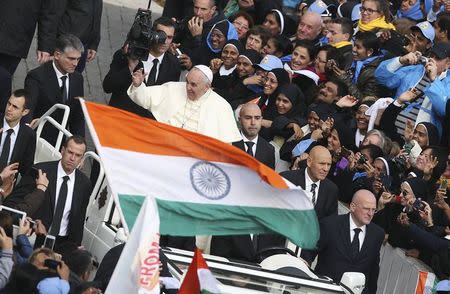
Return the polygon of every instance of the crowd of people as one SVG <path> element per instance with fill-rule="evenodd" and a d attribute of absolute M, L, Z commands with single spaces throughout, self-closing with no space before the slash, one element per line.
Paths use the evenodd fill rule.
<path fill-rule="evenodd" d="M 405 249 L 406 255 L 417 258 L 430 265 L 439 280 L 450 280 L 450 201 L 446 195 L 450 187 L 450 75 L 450 5 L 446 1 L 386 0 L 343 1 L 331 0 L 300 1 L 292 0 L 166 0 L 163 16 L 154 21 L 151 30 L 163 33 L 165 40 L 149 44 L 148 58 L 137 59 L 131 53 L 128 41 L 112 55 L 110 69 L 103 81 L 103 90 L 111 95 L 109 105 L 152 119 L 230 143 L 262 162 L 302 189 L 313 204 L 320 223 L 321 237 L 315 250 L 301 250 L 297 255 L 310 265 L 317 255 L 316 271 L 338 282 L 344 272 L 355 271 L 365 273 L 367 293 L 376 293 L 381 246 L 384 242 Z M 90 180 L 77 168 L 86 149 L 84 119 L 77 96 L 83 96 L 83 71 L 86 63 L 95 57 L 100 38 L 101 0 L 83 2 L 63 1 L 66 5 L 36 0 L 34 9 L 28 9 L 22 1 L 10 1 L 12 6 L 30 16 L 25 20 L 12 19 L 6 8 L 0 12 L 0 17 L 6 25 L 0 27 L 0 109 L 5 110 L 0 145 L 1 190 L 3 205 L 26 212 L 36 224 L 32 226 L 27 219 L 19 223 L 19 235 L 12 236 L 12 219 L 0 211 L 0 243 L 1 249 L 0 287 L 6 293 L 42 293 L 46 287 L 57 287 L 63 293 L 96 293 L 107 285 L 107 277 L 97 286 L 87 282 L 93 263 L 89 253 L 80 248 L 87 205 L 91 189 Z M 42 115 L 56 103 L 67 104 L 71 109 L 68 126 L 74 136 L 66 140 L 61 150 L 62 160 L 33 165 L 36 137 L 33 129 Z M 209 248 L 212 254 L 249 262 L 259 262 L 267 253 L 267 248 L 286 247 L 288 240 L 275 234 L 233 236 L 212 236 Z M 28 72 L 23 89 L 11 90 L 11 79 L 19 61 L 27 55 L 36 24 L 38 28 L 38 61 L 43 64 Z M 161 245 L 193 250 L 196 238 L 161 236 Z M 47 232 L 56 238 L 54 250 L 40 248 Z M 57 141 L 57 132 L 45 127 L 41 136 L 52 143 Z M 337 216 L 338 200 L 348 205 L 351 213 Z M 36 234 L 35 250 L 23 235 Z M 111 270 L 120 253 L 121 248 L 107 268 Z M 57 266 L 51 267 L 45 259 L 56 260 Z M 63 114 L 56 112 L 54 118 L 61 118 Z"/>

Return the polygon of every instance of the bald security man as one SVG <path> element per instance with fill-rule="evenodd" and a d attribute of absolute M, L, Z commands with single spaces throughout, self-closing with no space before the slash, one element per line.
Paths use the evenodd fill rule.
<path fill-rule="evenodd" d="M 242 140 L 237 142 L 233 142 L 233 145 L 244 151 L 269 167 L 275 169 L 275 148 L 263 138 L 258 135 L 261 129 L 262 117 L 262 113 L 260 108 L 257 104 L 249 102 L 243 105 L 239 113 L 239 120 L 241 127 Z"/>
<path fill-rule="evenodd" d="M 376 199 L 372 192 L 365 190 L 358 190 L 354 195 L 350 204 L 350 213 L 343 215 L 336 215 L 325 218 L 320 221 L 320 239 L 318 243 L 318 261 L 315 270 L 316 274 L 328 276 L 333 279 L 336 283 L 340 282 L 342 275 L 346 272 L 360 272 L 364 274 L 366 278 L 364 293 L 376 294 L 379 271 L 380 250 L 384 237 L 384 232 L 382 228 L 375 224 L 371 223 L 373 217 L 376 210 Z"/>
<path fill-rule="evenodd" d="M 307 167 L 304 169 L 287 171 L 280 173 L 280 175 L 303 189 L 308 198 L 312 201 L 319 220 L 324 217 L 337 214 L 338 202 L 338 188 L 332 181 L 326 178 L 331 167 L 332 160 L 330 152 L 324 146 L 316 146 L 311 149 L 307 162 Z"/>

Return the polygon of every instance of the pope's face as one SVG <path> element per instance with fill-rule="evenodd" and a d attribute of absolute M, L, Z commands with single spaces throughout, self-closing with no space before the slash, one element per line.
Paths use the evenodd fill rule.
<path fill-rule="evenodd" d="M 201 96 L 205 94 L 209 87 L 208 83 L 206 82 L 206 78 L 202 72 L 196 69 L 190 71 L 186 77 L 186 90 L 188 99 L 192 100 L 196 100 L 200 98 Z"/>

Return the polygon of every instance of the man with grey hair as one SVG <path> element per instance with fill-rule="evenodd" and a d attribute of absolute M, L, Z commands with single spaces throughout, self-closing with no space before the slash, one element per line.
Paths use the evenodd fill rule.
<path fill-rule="evenodd" d="M 58 103 L 70 106 L 70 113 L 68 125 L 70 131 L 74 134 L 84 136 L 85 131 L 84 118 L 79 100 L 74 97 L 84 96 L 83 82 L 83 78 L 81 74 L 75 71 L 81 56 L 84 50 L 81 41 L 74 35 L 66 34 L 68 35 L 61 35 L 56 41 L 53 59 L 30 71 L 25 80 L 25 89 L 30 93 L 31 107 L 30 115 L 26 119 L 27 123 L 33 118 L 32 127 L 36 123 L 39 118 L 54 105 Z M 55 128 L 44 128 L 42 135 L 50 144 L 56 142 L 57 132 Z M 61 122 L 62 113 L 55 113 L 52 117 Z"/>
<path fill-rule="evenodd" d="M 211 85 L 213 75 L 210 69 L 203 65 L 197 65 L 192 68 L 186 76 L 186 82 L 169 82 L 162 85 L 146 87 L 143 83 L 145 77 L 142 69 L 133 73 L 132 83 L 127 92 L 131 99 L 137 104 L 151 111 L 157 121 L 165 123 L 215 138 L 224 142 L 230 143 L 236 141 L 241 140 L 241 138 L 231 107 L 226 100 L 212 90 Z"/>
<path fill-rule="evenodd" d="M 323 21 L 321 17 L 318 13 L 307 11 L 301 18 L 298 25 L 296 35 L 296 40 L 307 40 L 313 42 L 317 47 L 320 43 L 320 41 L 323 24 Z"/>

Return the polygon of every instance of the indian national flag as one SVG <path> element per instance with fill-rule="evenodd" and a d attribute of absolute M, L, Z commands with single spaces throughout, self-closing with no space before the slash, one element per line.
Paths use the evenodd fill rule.
<path fill-rule="evenodd" d="M 218 282 L 212 274 L 207 265 L 204 259 L 200 250 L 196 248 L 192 261 L 185 276 L 182 284 L 179 290 L 178 294 L 191 294 L 195 293 L 208 294 L 212 294 L 221 293 L 218 287 Z"/>
<path fill-rule="evenodd" d="M 257 234 L 275 232 L 285 236 L 293 242 L 303 248 L 314 248 L 319 236 L 317 218 L 311 202 L 302 191 L 286 181 L 274 171 L 236 147 L 206 136 L 144 118 L 112 107 L 81 101 L 88 126 L 105 169 L 105 172 L 113 193 L 117 195 L 123 215 L 127 223 L 128 229 L 132 227 L 145 197 L 149 196 L 155 199 L 160 221 L 160 233 L 176 236 Z"/>
<path fill-rule="evenodd" d="M 415 294 L 431 294 L 436 292 L 432 289 L 434 289 L 438 281 L 434 273 L 423 271 L 419 271 L 419 274 Z"/>

